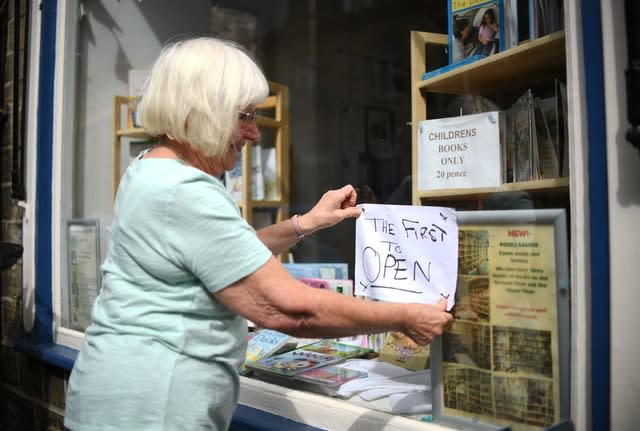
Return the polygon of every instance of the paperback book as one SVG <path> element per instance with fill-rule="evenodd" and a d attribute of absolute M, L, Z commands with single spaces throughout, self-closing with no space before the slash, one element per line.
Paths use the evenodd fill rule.
<path fill-rule="evenodd" d="M 311 383 L 318 384 L 331 388 L 336 388 L 352 380 L 360 378 L 364 378 L 368 376 L 367 372 L 345 368 L 334 365 L 328 365 L 306 371 L 295 376 L 295 378 L 304 381 Z"/>
<path fill-rule="evenodd" d="M 287 345 L 291 338 L 289 335 L 274 330 L 266 329 L 261 329 L 254 332 L 248 342 L 246 357 L 246 362 L 254 362 L 277 352 L 284 346 Z"/>
<path fill-rule="evenodd" d="M 263 358 L 255 362 L 246 362 L 247 368 L 259 371 L 263 371 L 281 376 L 293 377 L 309 370 L 338 363 L 350 358 L 361 356 L 368 354 L 371 350 L 360 347 L 344 344 L 329 340 L 321 340 L 321 341 L 290 351 Z"/>
<path fill-rule="evenodd" d="M 465 59 L 475 56 L 485 57 L 496 54 L 518 44 L 518 0 L 448 0 L 448 30 L 449 52 L 449 64 L 454 65 Z"/>
<path fill-rule="evenodd" d="M 283 263 L 283 265 L 294 278 L 309 278 L 332 279 L 339 279 L 344 280 L 348 279 L 348 263 Z"/>
<path fill-rule="evenodd" d="M 321 288 L 330 290 L 334 292 L 342 294 L 348 296 L 353 296 L 353 280 L 330 279 L 316 278 L 312 278 L 305 277 L 298 279 L 302 282 L 310 286 L 317 288 Z"/>
<path fill-rule="evenodd" d="M 413 371 L 419 371 L 427 368 L 429 364 L 429 346 L 419 346 L 408 337 L 400 332 L 389 332 L 385 338 L 383 346 L 379 357 L 379 361 L 386 362 L 406 368 Z"/>
<path fill-rule="evenodd" d="M 513 155 L 513 176 L 514 182 L 525 181 L 529 181 L 535 179 L 534 168 L 534 142 L 535 138 L 534 133 L 535 129 L 534 125 L 533 96 L 532 92 L 529 88 L 515 103 L 512 107 L 513 129 L 511 136 Z"/>

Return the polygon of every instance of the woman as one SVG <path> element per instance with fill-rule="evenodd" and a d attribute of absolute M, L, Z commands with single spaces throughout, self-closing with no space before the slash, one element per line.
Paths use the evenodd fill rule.
<path fill-rule="evenodd" d="M 256 232 L 241 216 L 239 209 L 217 177 L 234 167 L 245 141 L 259 141 L 260 134 L 254 120 L 255 108 L 268 95 L 267 81 L 258 66 L 245 52 L 233 44 L 206 37 L 179 42 L 166 47 L 153 66 L 143 90 L 137 110 L 140 123 L 150 134 L 161 138 L 158 145 L 132 162 L 122 179 L 116 199 L 108 253 L 102 268 L 104 283 L 93 307 L 92 323 L 85 333 L 85 341 L 68 382 L 65 424 L 70 430 L 227 430 L 238 399 L 239 384 L 238 369 L 245 357 L 248 318 L 258 325 L 303 337 L 334 337 L 393 330 L 402 331 L 423 346 L 442 333 L 452 320 L 443 305 L 387 304 L 356 300 L 322 289 L 313 289 L 292 278 L 274 256 L 317 230 L 335 225 L 344 219 L 359 216 L 354 188 L 349 186 L 327 192 L 309 212 Z"/>

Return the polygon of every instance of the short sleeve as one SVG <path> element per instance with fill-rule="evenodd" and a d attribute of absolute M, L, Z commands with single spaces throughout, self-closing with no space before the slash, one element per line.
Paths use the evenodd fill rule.
<path fill-rule="evenodd" d="M 265 264 L 272 255 L 270 251 L 258 237 L 254 229 L 243 219 L 237 206 L 222 185 L 212 182 L 194 181 L 181 184 L 175 191 L 173 198 L 168 200 L 170 206 L 168 210 L 171 220 L 167 220 L 167 225 L 171 226 L 171 234 L 176 236 L 175 241 L 178 260 L 212 292 L 218 291 L 251 274 Z"/>

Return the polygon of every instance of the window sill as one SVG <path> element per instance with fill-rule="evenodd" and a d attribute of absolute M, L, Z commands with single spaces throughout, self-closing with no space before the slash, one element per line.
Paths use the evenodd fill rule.
<path fill-rule="evenodd" d="M 241 386 L 239 403 L 248 406 L 301 423 L 309 424 L 322 429 L 372 429 L 390 431 L 422 430 L 427 431 L 451 431 L 449 427 L 392 414 L 377 409 L 330 397 L 293 389 L 243 376 L 240 379 Z"/>
<path fill-rule="evenodd" d="M 34 343 L 27 339 L 20 339 L 15 341 L 15 348 L 17 351 L 26 353 L 40 359 L 44 362 L 57 367 L 70 371 L 73 367 L 76 358 L 78 354 L 78 350 L 57 344 L 53 343 Z"/>

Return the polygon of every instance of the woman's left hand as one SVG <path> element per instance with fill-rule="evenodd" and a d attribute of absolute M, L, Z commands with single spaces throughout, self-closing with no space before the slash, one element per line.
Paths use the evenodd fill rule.
<path fill-rule="evenodd" d="M 352 185 L 346 185 L 340 189 L 327 191 L 310 211 L 297 217 L 303 234 L 307 236 L 318 230 L 333 226 L 346 218 L 357 218 L 362 212 L 360 208 L 356 207 L 357 193 Z"/>

